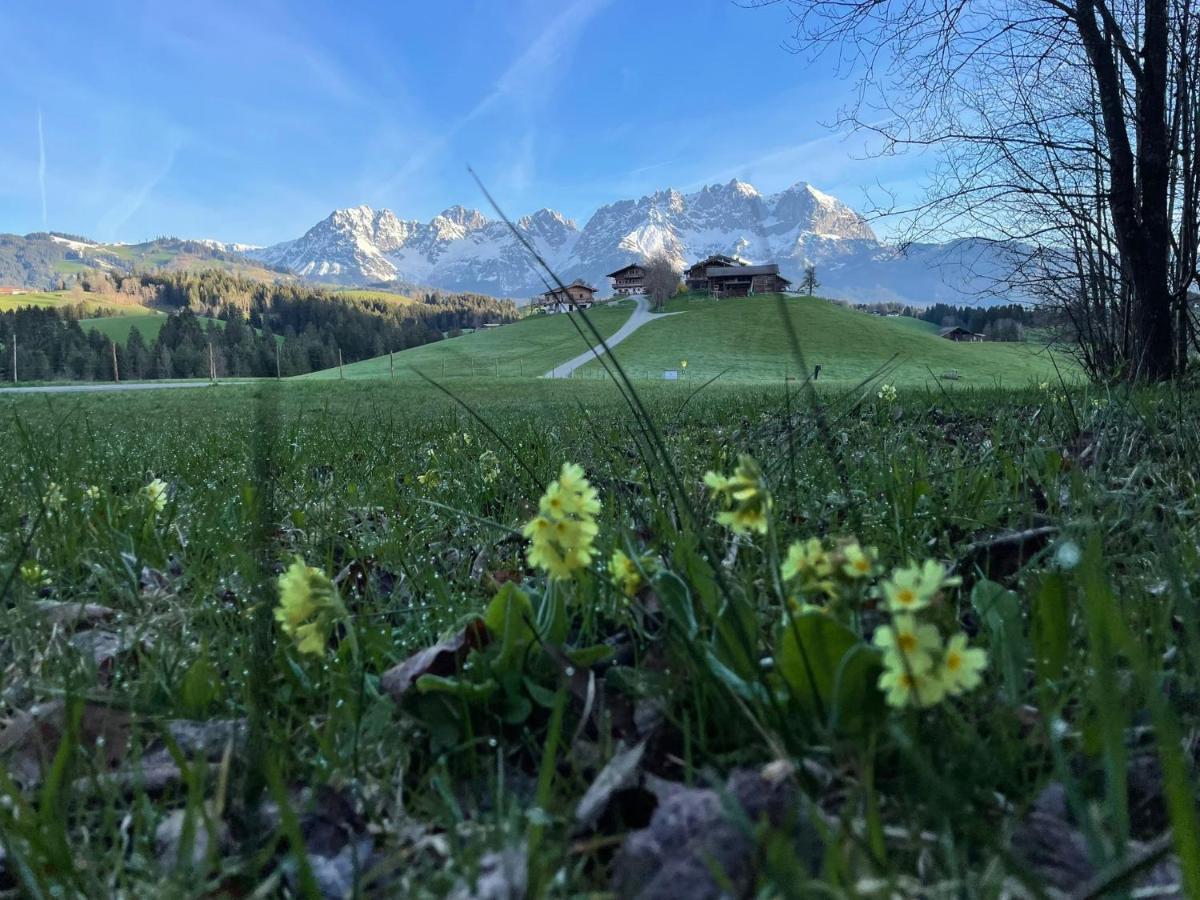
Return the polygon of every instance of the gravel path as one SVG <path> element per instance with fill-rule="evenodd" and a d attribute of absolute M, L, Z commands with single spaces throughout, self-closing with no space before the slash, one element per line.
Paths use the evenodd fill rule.
<path fill-rule="evenodd" d="M 649 300 L 643 295 L 635 295 L 636 308 L 628 319 L 606 342 L 609 348 L 614 347 L 645 324 L 655 320 L 680 313 L 650 313 Z M 604 355 L 604 348 L 596 346 L 545 373 L 542 378 L 569 378 L 577 368 Z"/>

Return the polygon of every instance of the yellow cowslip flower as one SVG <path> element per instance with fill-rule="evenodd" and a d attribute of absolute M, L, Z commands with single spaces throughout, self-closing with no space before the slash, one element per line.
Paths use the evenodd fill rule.
<path fill-rule="evenodd" d="M 83 490 L 82 494 L 84 499 L 88 501 L 95 501 L 99 499 L 101 495 L 100 489 L 95 485 L 86 485 Z"/>
<path fill-rule="evenodd" d="M 595 518 L 601 507 L 596 491 L 587 480 L 580 466 L 564 462 L 558 478 L 549 485 L 539 504 L 539 514 L 525 526 L 522 534 L 531 541 L 526 555 L 530 564 L 544 570 L 554 579 L 569 579 L 578 570 L 590 565 L 594 555 L 594 540 L 599 531 Z"/>
<path fill-rule="evenodd" d="M 617 548 L 612 555 L 608 568 L 612 583 L 627 597 L 633 597 L 641 587 L 644 582 L 643 572 L 650 570 L 654 564 L 649 556 L 644 556 L 638 560 L 631 559 L 621 550 Z"/>
<path fill-rule="evenodd" d="M 889 611 L 896 613 L 910 613 L 925 608 L 943 588 L 955 586 L 961 583 L 961 577 L 948 577 L 946 567 L 937 561 L 928 560 L 920 566 L 913 564 L 907 567 L 896 569 L 890 579 L 883 582 L 882 589 Z"/>
<path fill-rule="evenodd" d="M 485 450 L 480 456 L 478 462 L 482 481 L 489 484 L 494 482 L 499 478 L 501 471 L 501 465 L 498 457 L 492 450 Z"/>
<path fill-rule="evenodd" d="M 928 673 L 934 666 L 932 653 L 941 649 L 941 638 L 936 626 L 929 624 L 921 624 L 911 615 L 901 614 L 893 617 L 889 623 L 882 624 L 876 629 L 873 639 L 874 645 L 884 651 L 885 664 L 892 668 L 902 669 L 916 673 Z"/>
<path fill-rule="evenodd" d="M 977 687 L 982 682 L 982 671 L 987 667 L 987 656 L 985 650 L 968 647 L 968 640 L 966 634 L 958 633 L 951 637 L 947 643 L 943 654 L 941 667 L 938 674 L 946 693 L 952 695 L 959 695 Z"/>
<path fill-rule="evenodd" d="M 56 482 L 48 482 L 46 492 L 43 498 L 43 505 L 49 513 L 59 510 L 63 506 L 64 498 L 61 488 Z"/>
<path fill-rule="evenodd" d="M 744 534 L 755 532 L 765 535 L 769 526 L 769 514 L 773 506 L 773 500 L 766 487 L 760 467 L 752 457 L 742 453 L 733 476 L 727 477 L 711 471 L 704 476 L 704 483 L 715 493 L 720 495 L 726 509 L 718 513 L 716 521 L 735 533 Z"/>
<path fill-rule="evenodd" d="M 49 572 L 42 567 L 36 560 L 29 559 L 23 562 L 19 569 L 19 573 L 23 581 L 31 587 L 42 587 L 49 584 L 51 580 Z"/>
<path fill-rule="evenodd" d="M 345 612 L 335 585 L 322 570 L 306 565 L 299 556 L 278 579 L 279 603 L 275 610 L 275 618 L 286 635 L 295 641 L 298 652 L 315 655 L 323 654 L 334 619 Z"/>
<path fill-rule="evenodd" d="M 875 574 L 877 566 L 878 552 L 876 548 L 872 547 L 863 548 L 857 541 L 843 546 L 841 551 L 844 561 L 841 567 L 842 573 L 848 578 L 857 580 L 870 577 Z"/>
<path fill-rule="evenodd" d="M 886 665 L 878 683 L 879 688 L 884 691 L 887 704 L 898 709 L 910 706 L 929 707 L 939 703 L 945 696 L 945 689 L 940 679 L 932 672 L 917 672 L 897 664 L 899 661 L 898 657 L 892 657 L 891 664 Z"/>
<path fill-rule="evenodd" d="M 891 384 L 882 384 L 877 394 L 877 398 L 885 402 L 891 403 L 896 400 L 898 395 L 896 387 Z"/>
<path fill-rule="evenodd" d="M 430 468 L 425 472 L 417 476 L 418 483 L 422 485 L 437 485 L 440 481 L 440 473 L 434 468 Z"/>
<path fill-rule="evenodd" d="M 795 542 L 790 545 L 786 556 L 781 566 L 781 577 L 786 582 L 794 582 L 797 589 L 805 594 L 822 593 L 832 597 L 837 591 L 832 576 L 834 569 L 833 560 L 818 537 L 813 537 L 803 542 Z"/>
<path fill-rule="evenodd" d="M 161 512 L 166 508 L 168 501 L 168 485 L 159 478 L 154 478 L 141 489 L 141 493 L 151 509 L 155 513 Z"/>
<path fill-rule="evenodd" d="M 461 435 L 462 440 L 465 446 L 470 447 L 473 441 L 471 434 L 468 432 L 462 432 Z"/>

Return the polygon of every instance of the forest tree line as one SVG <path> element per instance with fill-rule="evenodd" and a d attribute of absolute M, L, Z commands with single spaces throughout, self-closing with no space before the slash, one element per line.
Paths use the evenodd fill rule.
<path fill-rule="evenodd" d="M 125 342 L 115 342 L 81 323 L 71 311 L 31 307 L 0 313 L 0 378 L 13 381 L 13 341 L 16 337 L 16 376 L 22 381 L 136 379 L 189 378 L 210 376 L 263 377 L 298 375 L 429 343 L 466 328 L 516 320 L 518 311 L 512 303 L 478 295 L 432 293 L 409 305 L 354 298 L 296 285 L 276 285 L 251 282 L 222 272 L 146 274 L 103 286 L 173 310 L 156 336 L 144 335 L 134 326 Z"/>

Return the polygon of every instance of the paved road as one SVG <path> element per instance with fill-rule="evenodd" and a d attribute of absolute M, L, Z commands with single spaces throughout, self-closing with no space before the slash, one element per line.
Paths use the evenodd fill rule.
<path fill-rule="evenodd" d="M 648 299 L 643 295 L 635 295 L 636 308 L 629 318 L 606 342 L 608 347 L 614 347 L 645 324 L 655 320 L 680 313 L 665 313 L 655 314 L 650 312 Z M 542 377 L 549 378 L 569 378 L 577 368 L 605 354 L 604 347 L 594 347 L 545 373 Z"/>
<path fill-rule="evenodd" d="M 0 388 L 0 394 L 80 393 L 183 388 L 197 388 L 217 386 L 207 381 L 198 380 L 183 382 L 130 382 L 63 385 L 45 385 L 22 387 L 8 387 Z M 250 383 L 239 381 L 223 381 L 219 385 Z"/>

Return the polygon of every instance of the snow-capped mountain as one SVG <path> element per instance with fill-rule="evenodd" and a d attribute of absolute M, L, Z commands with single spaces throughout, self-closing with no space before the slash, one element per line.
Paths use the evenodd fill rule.
<path fill-rule="evenodd" d="M 515 222 L 518 231 L 565 281 L 581 277 L 608 293 L 607 273 L 631 262 L 666 253 L 679 267 L 713 253 L 734 255 L 752 263 L 778 262 L 784 275 L 797 282 L 809 263 L 816 265 L 823 295 L 858 301 L 896 300 L 920 304 L 962 299 L 982 287 L 981 279 L 996 263 L 985 244 L 971 241 L 910 247 L 905 254 L 877 239 L 866 220 L 841 201 L 802 181 L 776 194 L 764 195 L 747 183 L 735 180 L 686 194 L 670 189 L 601 206 L 581 229 L 554 210 L 542 209 Z M 338 210 L 297 239 L 246 254 L 316 281 L 353 285 L 398 281 L 525 299 L 546 289 L 539 270 L 520 240 L 505 224 L 476 211 L 453 205 L 427 223 L 399 219 L 393 212 L 364 206 Z"/>

